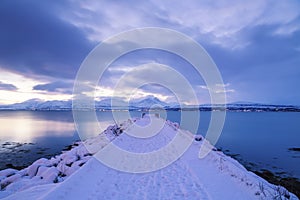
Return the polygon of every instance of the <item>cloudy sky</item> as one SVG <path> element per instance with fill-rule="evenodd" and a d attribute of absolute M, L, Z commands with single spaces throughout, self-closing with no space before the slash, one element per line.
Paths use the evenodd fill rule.
<path fill-rule="evenodd" d="M 222 75 L 228 101 L 245 101 L 278 104 L 300 104 L 300 93 L 298 88 L 300 84 L 300 2 L 296 0 L 270 0 L 265 1 L 257 0 L 211 1 L 207 0 L 201 1 L 161 1 L 157 0 L 147 1 L 101 1 L 95 0 L 87 1 L 65 0 L 67 1 L 0 0 L 0 104 L 9 104 L 35 98 L 46 100 L 66 100 L 72 98 L 73 83 L 78 69 L 89 52 L 105 39 L 121 32 L 135 28 L 150 27 L 160 27 L 172 29 L 183 33 L 200 43 L 213 59 Z M 139 76 L 150 79 L 156 73 L 147 73 L 158 64 L 170 67 L 187 77 L 196 93 L 200 103 L 209 103 L 207 88 L 200 76 L 196 74 L 191 65 L 184 60 L 173 54 L 153 49 L 148 49 L 129 53 L 114 62 L 102 78 L 97 89 L 97 98 L 104 98 L 112 95 L 114 86 L 123 75 L 133 70 L 132 81 Z M 174 96 L 168 89 L 155 84 L 146 85 L 140 88 L 131 88 L 129 83 L 124 90 L 123 96 L 127 98 L 137 98 L 149 95 L 154 95 L 165 101 L 174 101 Z M 173 79 L 172 76 L 163 78 Z"/>

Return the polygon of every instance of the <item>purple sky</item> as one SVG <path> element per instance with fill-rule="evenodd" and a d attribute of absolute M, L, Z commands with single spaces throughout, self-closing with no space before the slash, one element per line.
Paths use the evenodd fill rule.
<path fill-rule="evenodd" d="M 191 37 L 197 41 L 206 49 L 217 65 L 223 77 L 228 101 L 245 101 L 280 104 L 300 104 L 300 93 L 298 89 L 300 81 L 300 1 L 296 0 L 286 1 L 277 0 L 221 1 L 169 1 L 100 1 L 96 0 L 86 1 L 33 1 L 0 0 L 0 104 L 5 104 L 19 102 L 34 98 L 49 100 L 59 99 L 63 100 L 72 98 L 73 81 L 82 62 L 91 50 L 104 39 L 118 33 L 135 28 L 148 27 L 160 27 L 173 29 L 181 32 Z M 118 59 L 107 72 L 101 81 L 97 95 L 101 98 L 110 96 L 115 83 L 123 74 L 132 69 L 139 66 L 146 68 L 153 63 L 163 64 L 171 67 L 188 77 L 196 92 L 200 103 L 208 103 L 207 89 L 200 77 L 194 75 L 194 71 L 189 64 L 172 54 L 155 50 L 142 50 L 137 52 L 133 52 Z M 131 96 L 140 97 L 154 94 L 164 101 L 173 101 L 172 96 L 168 90 L 155 85 L 148 85 L 138 90 Z"/>

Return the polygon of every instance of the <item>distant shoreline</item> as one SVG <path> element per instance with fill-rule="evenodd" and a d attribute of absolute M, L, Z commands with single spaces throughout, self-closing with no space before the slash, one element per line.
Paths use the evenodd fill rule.
<path fill-rule="evenodd" d="M 138 108 L 132 109 L 134 108 L 128 109 L 116 109 L 106 108 L 86 109 L 88 108 L 80 109 L 68 109 L 70 108 L 64 109 L 18 109 L 4 108 L 0 108 L 0 111 L 74 111 L 85 111 L 110 112 L 110 111 L 114 112 L 125 111 L 123 112 L 130 111 L 144 112 L 153 111 L 163 111 L 161 110 L 170 111 L 203 111 L 212 112 L 217 111 L 222 112 L 226 111 L 227 112 L 300 112 L 300 107 L 268 107 L 264 108 L 254 107 L 243 107 L 239 108 L 233 107 L 201 107 L 197 108 L 172 108 L 156 109 Z"/>
<path fill-rule="evenodd" d="M 70 100 L 58 101 L 59 100 L 46 101 L 38 99 L 33 99 L 25 101 L 21 103 L 17 103 L 5 105 L 0 105 L 0 110 L 28 110 L 35 111 L 33 110 L 49 111 L 69 111 L 73 110 L 80 111 L 146 111 L 157 111 L 161 110 L 174 111 L 223 111 L 250 112 L 300 112 L 300 105 L 282 104 L 257 103 L 251 102 L 239 102 L 215 104 L 196 104 L 187 104 L 176 102 L 171 103 L 162 101 L 159 99 L 154 97 L 152 98 L 147 98 L 140 100 L 135 100 L 128 102 L 129 101 L 120 100 L 116 101 L 113 105 L 113 99 L 109 98 L 98 101 L 90 102 L 79 102 Z"/>

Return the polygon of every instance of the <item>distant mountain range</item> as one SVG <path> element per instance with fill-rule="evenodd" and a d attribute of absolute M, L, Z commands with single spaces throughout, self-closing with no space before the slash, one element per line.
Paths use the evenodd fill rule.
<path fill-rule="evenodd" d="M 166 103 L 153 96 L 147 96 L 149 97 L 134 100 L 129 102 L 129 103 L 119 98 L 111 99 L 112 98 L 107 98 L 100 101 L 95 101 L 95 107 L 91 109 L 90 105 L 85 102 L 81 104 L 73 105 L 74 109 L 80 109 L 84 110 L 89 109 L 104 110 L 127 109 L 155 109 L 164 108 L 162 109 L 171 108 L 179 108 L 179 105 L 176 103 Z M 21 103 L 17 103 L 8 105 L 0 105 L 0 110 L 72 110 L 72 100 L 64 101 L 55 100 L 51 101 L 45 101 L 38 99 L 31 99 Z"/>
<path fill-rule="evenodd" d="M 73 105 L 73 109 L 84 110 L 143 110 L 156 109 L 179 110 L 190 110 L 211 111 L 220 111 L 225 110 L 241 112 L 252 112 L 271 111 L 275 112 L 278 111 L 285 112 L 283 111 L 292 112 L 300 112 L 300 106 L 286 105 L 275 105 L 263 104 L 247 102 L 239 102 L 231 103 L 224 105 L 219 104 L 211 105 L 213 104 L 193 105 L 183 105 L 182 107 L 177 103 L 168 103 L 164 102 L 157 98 L 153 96 L 147 96 L 147 97 L 130 101 L 129 103 L 121 99 L 117 98 L 115 99 L 107 98 L 100 101 L 95 101 L 95 107 L 90 108 L 90 105 L 84 103 L 80 105 Z M 17 103 L 9 105 L 0 105 L 0 110 L 72 110 L 72 100 L 64 101 L 60 101 L 56 100 L 50 101 L 45 101 L 38 99 L 32 99 L 21 103 Z"/>

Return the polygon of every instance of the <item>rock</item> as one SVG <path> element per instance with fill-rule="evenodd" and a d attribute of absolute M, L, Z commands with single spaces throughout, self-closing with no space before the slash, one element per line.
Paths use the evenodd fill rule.
<path fill-rule="evenodd" d="M 177 129 L 181 128 L 180 127 L 180 125 L 176 122 L 172 124 L 174 125 L 173 126 Z"/>
<path fill-rule="evenodd" d="M 57 167 L 57 168 L 59 171 L 59 173 L 60 171 L 62 175 L 66 175 L 66 171 L 67 171 L 69 167 L 63 162 L 60 162 Z"/>
<path fill-rule="evenodd" d="M 71 151 L 71 152 L 66 153 L 61 156 L 63 157 L 61 157 L 65 165 L 70 165 L 74 162 L 78 160 L 78 156 L 74 153 L 76 152 Z"/>
<path fill-rule="evenodd" d="M 88 161 L 91 157 L 91 156 L 87 157 L 84 157 L 84 158 L 73 163 L 71 167 L 77 167 L 75 168 L 80 167 Z"/>
<path fill-rule="evenodd" d="M 38 169 L 40 165 L 38 164 L 32 164 L 32 165 L 28 167 L 27 173 L 30 178 L 31 178 L 36 175 Z"/>
<path fill-rule="evenodd" d="M 198 141 L 202 141 L 203 137 L 201 136 L 195 136 L 195 140 Z"/>
<path fill-rule="evenodd" d="M 77 159 L 77 160 L 81 159 L 90 153 L 88 151 L 82 144 L 80 147 L 81 148 L 76 148 L 75 154 L 76 154 L 78 158 Z"/>
<path fill-rule="evenodd" d="M 1 181 L 1 189 L 3 189 L 10 184 L 20 179 L 21 177 L 21 175 L 20 174 L 16 174 L 11 176 L 10 176 L 6 178 Z"/>
<path fill-rule="evenodd" d="M 17 172 L 18 172 L 18 170 L 9 168 L 10 169 L 1 170 L 0 173 L 0 178 L 2 176 L 7 177 L 13 175 Z"/>
<path fill-rule="evenodd" d="M 44 172 L 48 170 L 49 167 L 44 166 L 40 166 L 38 169 L 38 170 L 36 174 L 36 176 L 41 176 Z"/>
<path fill-rule="evenodd" d="M 51 183 L 55 182 L 54 181 L 57 177 L 59 173 L 58 169 L 55 167 L 49 167 L 45 169 L 44 169 L 42 173 L 41 171 L 40 177 L 42 177 L 42 179 L 46 182 Z"/>
<path fill-rule="evenodd" d="M 73 167 L 68 167 L 65 172 L 66 176 L 70 176 L 72 174 L 80 168 L 79 166 L 71 166 Z"/>
<path fill-rule="evenodd" d="M 32 177 L 36 175 L 38 171 L 38 168 L 41 166 L 51 166 L 51 164 L 50 160 L 49 160 L 45 158 L 42 158 L 38 160 L 33 163 L 32 165 L 28 167 L 27 172 L 30 178 L 31 177 Z"/>
<path fill-rule="evenodd" d="M 295 151 L 300 152 L 300 148 L 299 148 L 293 147 L 295 148 L 290 148 L 287 150 L 291 151 Z"/>

